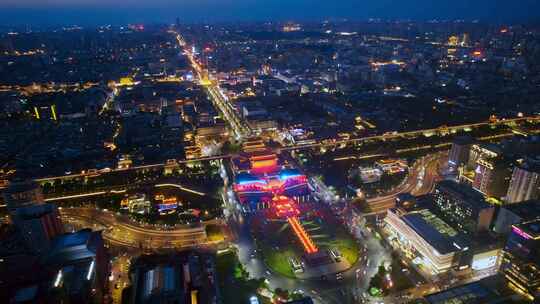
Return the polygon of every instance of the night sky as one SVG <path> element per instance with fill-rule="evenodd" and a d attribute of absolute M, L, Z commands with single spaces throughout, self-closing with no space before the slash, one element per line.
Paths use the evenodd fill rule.
<path fill-rule="evenodd" d="M 70 24 L 102 24 L 106 23 L 119 24 L 130 22 L 173 22 L 177 16 L 187 22 L 200 22 L 266 20 L 319 20 L 327 18 L 338 18 L 361 19 L 369 18 L 426 20 L 434 18 L 441 19 L 462 19 L 471 20 L 476 19 L 492 22 L 515 22 L 522 23 L 540 20 L 540 1 L 535 0 L 373 0 L 247 0 L 0 0 L 0 25 L 17 24 L 37 24 L 47 25 Z"/>

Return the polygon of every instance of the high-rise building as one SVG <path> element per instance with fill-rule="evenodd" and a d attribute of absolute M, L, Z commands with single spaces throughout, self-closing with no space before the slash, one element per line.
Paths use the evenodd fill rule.
<path fill-rule="evenodd" d="M 460 184 L 450 180 L 438 182 L 432 194 L 434 206 L 443 219 L 450 223 L 462 233 L 473 234 L 488 230 L 493 218 L 494 212 L 494 207 L 486 202 L 483 196 L 469 186 Z"/>
<path fill-rule="evenodd" d="M 540 201 L 536 200 L 530 200 L 517 203 L 507 204 L 501 207 L 498 211 L 496 220 L 494 222 L 493 229 L 496 233 L 505 235 L 511 232 L 512 228 L 512 225 L 521 223 L 526 221 L 530 221 L 536 219 L 540 219 Z"/>
<path fill-rule="evenodd" d="M 78 303 L 82 304 L 99 303 L 106 303 L 108 280 L 110 269 L 109 257 L 100 232 L 94 232 L 89 229 L 85 229 L 74 233 L 68 233 L 60 235 L 54 238 L 46 252 L 24 256 L 24 259 L 10 260 L 18 263 L 9 267 L 0 267 L 0 299 L 6 299 L 5 303 Z"/>
<path fill-rule="evenodd" d="M 470 45 L 470 37 L 468 33 L 463 33 L 461 41 L 461 46 L 466 47 Z"/>
<path fill-rule="evenodd" d="M 474 144 L 470 147 L 467 165 L 468 169 L 475 169 L 477 166 L 477 162 L 481 159 L 486 159 L 495 158 L 501 155 L 502 151 L 498 146 L 490 144 Z"/>
<path fill-rule="evenodd" d="M 61 220 L 55 205 L 49 204 L 36 204 L 19 208 L 11 213 L 11 219 L 16 228 L 18 234 L 23 240 L 26 245 L 32 252 L 41 253 L 48 251 L 52 242 L 53 238 L 63 233 L 64 231 Z"/>
<path fill-rule="evenodd" d="M 448 163 L 450 168 L 455 171 L 459 167 L 467 163 L 469 159 L 469 153 L 471 146 L 474 143 L 470 137 L 457 137 L 452 143 L 451 150 L 450 150 Z"/>
<path fill-rule="evenodd" d="M 10 215 L 12 221 L 19 236 L 30 251 L 39 254 L 49 250 L 52 239 L 58 235 L 63 234 L 63 228 L 61 220 L 55 205 L 44 203 L 42 193 L 38 185 L 32 182 L 23 182 L 19 183 L 14 183 L 4 192 L 4 196 Z"/>
<path fill-rule="evenodd" d="M 450 46 L 457 46 L 459 43 L 459 37 L 454 35 L 448 38 L 448 40 L 447 44 Z"/>
<path fill-rule="evenodd" d="M 23 181 L 21 182 L 14 182 L 10 183 L 8 188 L 3 192 L 4 200 L 6 202 L 8 210 L 10 212 L 18 208 L 30 205 L 39 204 L 45 203 L 44 201 L 41 189 L 38 184 L 30 181 Z"/>
<path fill-rule="evenodd" d="M 511 176 L 511 163 L 503 158 L 499 157 L 493 158 L 482 158 L 477 161 L 473 183 L 473 188 L 489 197 L 501 198 L 506 195 Z"/>
<path fill-rule="evenodd" d="M 104 303 L 104 298 L 107 293 L 108 279 L 110 271 L 109 255 L 105 248 L 101 232 L 95 232 L 88 229 L 84 229 L 77 232 L 65 234 L 55 238 L 50 250 L 42 258 L 42 267 L 47 273 L 51 273 L 53 278 L 48 286 L 49 292 L 57 290 L 62 291 L 54 294 L 60 294 L 69 299 L 69 303 Z"/>
<path fill-rule="evenodd" d="M 513 203 L 540 198 L 540 161 L 535 161 L 530 159 L 528 160 L 519 160 L 517 165 L 514 167 L 507 194 L 504 200 L 508 203 Z"/>
<path fill-rule="evenodd" d="M 540 219 L 535 220 L 518 224 L 512 226 L 512 231 L 505 247 L 504 251 L 503 260 L 500 270 L 504 275 L 510 287 L 519 293 L 525 295 L 535 301 L 540 300 Z"/>

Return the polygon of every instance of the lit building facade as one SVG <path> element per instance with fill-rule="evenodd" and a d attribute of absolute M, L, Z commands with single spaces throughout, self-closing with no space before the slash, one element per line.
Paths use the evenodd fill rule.
<path fill-rule="evenodd" d="M 32 252 L 37 254 L 45 252 L 49 250 L 52 239 L 64 232 L 63 226 L 56 206 L 51 204 L 44 203 L 43 196 L 40 188 L 36 183 L 30 182 L 23 182 L 19 183 L 13 183 L 4 193 L 4 198 L 7 204 L 11 219 L 19 235 L 26 245 Z"/>
<path fill-rule="evenodd" d="M 468 159 L 465 166 L 456 166 L 459 170 L 459 180 L 463 183 L 470 184 L 476 190 L 487 196 L 499 199 L 505 196 L 507 191 L 511 175 L 511 165 L 509 161 L 505 159 L 499 146 L 488 144 L 472 144 L 469 150 Z M 451 162 L 457 162 L 459 154 L 456 148 L 450 158 L 457 158 Z M 449 160 L 449 164 L 452 168 L 452 164 Z"/>
<path fill-rule="evenodd" d="M 308 181 L 307 177 L 297 169 L 280 164 L 278 156 L 272 153 L 259 152 L 250 153 L 247 157 L 240 158 L 233 160 L 235 175 L 235 180 L 233 188 L 239 200 L 246 209 L 251 211 L 270 207 L 273 197 L 278 194 L 286 196 L 298 200 L 302 200 L 309 194 Z"/>
<path fill-rule="evenodd" d="M 449 157 L 448 161 L 449 167 L 453 170 L 457 170 L 461 166 L 467 164 L 469 157 L 469 152 L 472 144 L 472 140 L 467 137 L 457 137 L 452 143 L 451 149 L 449 153 Z"/>
<path fill-rule="evenodd" d="M 515 203 L 539 198 L 540 192 L 540 162 L 535 162 L 524 160 L 526 161 L 519 161 L 518 165 L 514 167 L 507 194 L 504 200 L 508 203 Z"/>
<path fill-rule="evenodd" d="M 33 113 L 34 117 L 38 120 L 50 120 L 57 121 L 58 119 L 58 115 L 55 103 L 51 105 L 44 105 L 34 106 L 33 109 Z"/>
<path fill-rule="evenodd" d="M 499 147 L 492 145 L 474 144 L 470 146 L 469 155 L 467 163 L 467 167 L 470 169 L 475 169 L 479 160 L 482 159 L 497 158 L 501 153 Z"/>
<path fill-rule="evenodd" d="M 298 204 L 309 200 L 308 178 L 298 170 L 285 163 L 281 163 L 277 155 L 261 149 L 255 144 L 255 149 L 247 155 L 238 157 L 232 160 L 235 174 L 235 181 L 233 185 L 233 189 L 245 212 L 252 212 L 261 209 L 269 209 L 265 216 L 287 221 L 292 230 L 303 247 L 306 254 L 317 254 L 319 249 L 302 225 L 300 218 L 302 215 Z"/>
<path fill-rule="evenodd" d="M 151 202 L 147 199 L 145 194 L 136 194 L 138 195 L 133 195 L 122 199 L 121 204 L 122 209 L 126 209 L 131 213 L 147 214 L 150 212 L 151 208 Z"/>
<path fill-rule="evenodd" d="M 500 270 L 504 275 L 510 287 L 519 293 L 524 295 L 533 300 L 540 300 L 540 219 L 535 220 L 518 224 L 512 226 L 512 231 L 504 249 L 503 262 Z"/>
<path fill-rule="evenodd" d="M 103 303 L 107 294 L 110 269 L 109 255 L 105 247 L 101 232 L 96 232 L 89 229 L 84 229 L 77 232 L 62 235 L 55 238 L 50 250 L 43 258 L 43 266 L 46 271 L 54 273 L 53 281 L 49 283 L 51 290 L 62 290 L 57 294 L 62 294 L 69 299 L 69 303 Z"/>
<path fill-rule="evenodd" d="M 443 216 L 445 220 L 451 224 L 462 233 L 473 234 L 488 230 L 493 219 L 495 208 L 487 203 L 482 195 L 473 189 L 466 185 L 459 184 L 450 180 L 438 182 L 432 194 L 434 205 Z"/>
<path fill-rule="evenodd" d="M 415 262 L 424 266 L 431 271 L 432 274 L 438 274 L 443 273 L 458 265 L 460 253 L 469 249 L 462 244 L 456 231 L 428 210 L 424 209 L 410 212 L 407 212 L 399 208 L 392 208 L 388 210 L 385 220 L 386 228 L 390 236 L 390 241 L 393 247 L 397 247 L 407 256 Z"/>
<path fill-rule="evenodd" d="M 506 195 L 511 176 L 510 163 L 502 158 L 488 158 L 484 159 L 478 159 L 474 179 L 472 186 L 478 191 L 490 197 L 501 198 Z"/>

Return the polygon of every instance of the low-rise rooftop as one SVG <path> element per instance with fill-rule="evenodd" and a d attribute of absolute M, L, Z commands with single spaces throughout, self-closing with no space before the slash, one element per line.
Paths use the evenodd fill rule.
<path fill-rule="evenodd" d="M 403 220 L 419 235 L 436 249 L 440 254 L 446 254 L 456 250 L 457 248 L 454 244 L 460 242 L 458 233 L 450 226 L 441 219 L 426 209 L 416 211 L 403 215 Z"/>

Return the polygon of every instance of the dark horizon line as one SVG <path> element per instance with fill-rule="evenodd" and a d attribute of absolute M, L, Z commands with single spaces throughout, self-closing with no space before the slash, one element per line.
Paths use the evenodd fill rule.
<path fill-rule="evenodd" d="M 436 23 L 474 24 L 494 26 L 525 26 L 540 25 L 540 19 L 531 17 L 527 20 L 520 19 L 520 22 L 512 21 L 497 21 L 484 18 L 458 18 L 454 19 L 450 18 L 393 18 L 371 17 L 332 17 L 320 18 L 314 17 L 278 18 L 239 18 L 234 20 L 225 18 L 213 18 L 216 20 L 203 20 L 208 18 L 195 18 L 199 20 L 187 21 L 179 16 L 181 21 L 180 25 L 186 26 L 195 25 L 209 25 L 248 24 L 259 24 L 268 23 L 283 24 L 289 22 L 305 23 L 310 25 L 327 22 L 332 23 L 401 23 L 438 24 Z M 38 22 L 32 23 L 28 22 L 10 23 L 2 23 L 0 20 L 0 28 L 7 28 L 12 27 L 19 28 L 28 26 L 47 29 L 63 27 L 79 26 L 85 28 L 97 28 L 107 26 L 111 26 L 118 27 L 137 24 L 156 26 L 171 25 L 176 23 L 176 18 L 162 18 L 165 19 L 171 19 L 166 21 L 161 20 L 135 20 L 127 22 L 108 22 L 104 21 L 86 22 L 79 23 L 73 22 L 59 22 L 55 23 L 49 22 Z"/>

